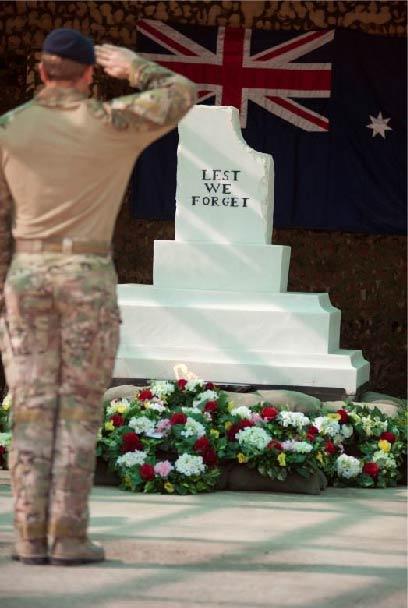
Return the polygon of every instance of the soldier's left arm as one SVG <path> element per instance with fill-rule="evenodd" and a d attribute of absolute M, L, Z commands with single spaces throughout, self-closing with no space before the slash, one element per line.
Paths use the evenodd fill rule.
<path fill-rule="evenodd" d="M 2 168 L 0 164 L 0 315 L 2 314 L 4 306 L 4 286 L 5 280 L 12 257 L 12 208 L 13 200 Z"/>

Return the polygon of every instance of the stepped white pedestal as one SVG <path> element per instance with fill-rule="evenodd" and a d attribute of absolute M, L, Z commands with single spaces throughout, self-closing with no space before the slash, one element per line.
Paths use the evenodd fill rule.
<path fill-rule="evenodd" d="M 119 301 L 123 320 L 121 339 L 114 376 L 122 378 L 151 378 L 174 379 L 174 368 L 183 363 L 199 377 L 225 384 L 233 383 L 338 388 L 352 395 L 369 377 L 369 363 L 363 359 L 361 351 L 339 350 L 340 311 L 331 305 L 327 294 L 276 294 L 256 293 L 249 297 L 246 293 L 165 289 L 143 285 L 119 285 Z"/>

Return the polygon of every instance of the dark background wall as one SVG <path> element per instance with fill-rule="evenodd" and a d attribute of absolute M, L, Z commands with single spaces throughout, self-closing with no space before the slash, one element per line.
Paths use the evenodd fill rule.
<path fill-rule="evenodd" d="M 38 82 L 35 71 L 36 56 L 47 33 L 54 27 L 74 27 L 93 37 L 96 43 L 109 42 L 133 47 L 136 40 L 135 22 L 141 17 L 173 22 L 209 25 L 225 25 L 269 29 L 303 30 L 346 27 L 386 36 L 406 36 L 406 2 L 267 2 L 255 0 L 251 2 L 192 2 L 188 1 L 152 2 L 23 2 L 0 2 L 0 114 L 30 98 Z M 273 243 L 291 245 L 292 251 L 289 285 L 289 291 L 328 292 L 333 304 L 342 310 L 341 348 L 362 349 L 372 367 L 370 385 L 372 389 L 403 397 L 406 392 L 406 238 L 394 236 L 379 236 L 334 232 L 295 230 L 274 230 Z M 165 221 L 143 221 L 131 219 L 125 199 L 118 221 L 114 239 L 116 265 L 121 282 L 152 283 L 153 240 L 174 238 L 174 223 Z M 98 75 L 96 89 L 99 96 L 108 97 L 123 93 L 123 84 Z"/>

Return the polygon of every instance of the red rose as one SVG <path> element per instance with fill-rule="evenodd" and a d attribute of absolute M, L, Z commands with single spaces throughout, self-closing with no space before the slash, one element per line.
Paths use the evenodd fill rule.
<path fill-rule="evenodd" d="M 180 425 L 185 424 L 187 420 L 187 416 L 184 413 L 180 412 L 176 412 L 171 416 L 170 421 L 171 425 Z"/>
<path fill-rule="evenodd" d="M 335 444 L 331 441 L 327 441 L 325 445 L 325 449 L 326 453 L 333 454 L 334 454 L 337 452 L 337 448 Z"/>
<path fill-rule="evenodd" d="M 217 455 L 214 449 L 210 448 L 204 452 L 203 457 L 203 461 L 206 465 L 210 466 L 214 466 L 217 462 L 218 460 Z"/>
<path fill-rule="evenodd" d="M 268 449 L 275 449 L 281 451 L 282 451 L 282 446 L 280 442 L 276 440 L 272 439 L 267 446 Z"/>
<path fill-rule="evenodd" d="M 154 467 L 150 464 L 144 463 L 146 464 L 141 465 L 139 471 L 141 477 L 144 481 L 148 481 L 153 480 L 155 476 Z"/>
<path fill-rule="evenodd" d="M 396 437 L 394 433 L 386 431 L 380 435 L 380 440 L 385 440 L 389 442 L 389 443 L 393 443 L 396 441 Z"/>
<path fill-rule="evenodd" d="M 279 414 L 279 410 L 271 406 L 267 406 L 262 409 L 260 413 L 262 418 L 270 420 L 274 419 Z"/>
<path fill-rule="evenodd" d="M 125 422 L 123 417 L 122 414 L 113 414 L 115 415 L 111 416 L 110 420 L 116 428 L 124 425 L 124 421 Z"/>
<path fill-rule="evenodd" d="M 187 384 L 187 380 L 185 379 L 179 379 L 177 383 L 180 390 L 184 390 Z"/>
<path fill-rule="evenodd" d="M 141 401 L 149 400 L 153 398 L 153 393 L 148 389 L 143 389 L 145 390 L 141 390 L 139 393 L 138 399 Z"/>
<path fill-rule="evenodd" d="M 138 450 L 142 450 L 143 446 L 138 435 L 134 432 L 126 432 L 122 437 L 121 453 L 132 452 Z"/>
<path fill-rule="evenodd" d="M 349 416 L 347 411 L 343 409 L 336 410 L 338 415 L 339 413 L 340 417 L 339 423 L 342 424 L 346 424 L 349 420 Z"/>
<path fill-rule="evenodd" d="M 205 387 L 207 391 L 208 390 L 214 390 L 215 386 L 212 382 L 207 382 Z"/>
<path fill-rule="evenodd" d="M 371 462 L 364 464 L 362 472 L 374 478 L 375 477 L 377 476 L 380 470 L 380 468 L 377 463 Z"/>
<path fill-rule="evenodd" d="M 218 410 L 218 403 L 215 401 L 208 401 L 205 406 L 204 408 L 204 412 L 208 412 L 212 413 Z"/>
<path fill-rule="evenodd" d="M 204 436 L 197 439 L 194 445 L 194 450 L 198 452 L 203 452 L 207 451 L 210 447 L 210 443 L 207 437 Z"/>
<path fill-rule="evenodd" d="M 230 441 L 234 441 L 237 433 L 241 430 L 245 428 L 254 426 L 254 423 L 252 421 L 245 419 L 233 424 L 229 430 L 227 431 L 227 435 Z"/>
<path fill-rule="evenodd" d="M 306 437 L 308 441 L 313 442 L 316 440 L 316 436 L 318 435 L 319 431 L 316 427 L 312 426 L 309 426 L 307 430 Z"/>

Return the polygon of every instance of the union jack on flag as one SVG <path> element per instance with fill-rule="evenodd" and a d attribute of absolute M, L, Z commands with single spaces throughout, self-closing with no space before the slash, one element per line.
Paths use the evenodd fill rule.
<path fill-rule="evenodd" d="M 287 122 L 306 131 L 327 132 L 329 128 L 329 119 L 296 100 L 303 99 L 329 98 L 331 94 L 331 63 L 324 61 L 305 61 L 304 57 L 330 43 L 334 37 L 334 31 L 314 31 L 292 35 L 289 39 L 259 51 L 254 51 L 252 41 L 253 31 L 248 29 L 226 27 L 218 27 L 216 31 L 215 49 L 211 50 L 180 31 L 162 22 L 142 19 L 137 25 L 138 33 L 147 39 L 160 52 L 140 53 L 145 57 L 187 77 L 197 83 L 199 91 L 198 103 L 213 97 L 216 105 L 232 105 L 240 110 L 241 127 L 245 129 L 247 122 L 248 100 L 256 104 Z"/>

